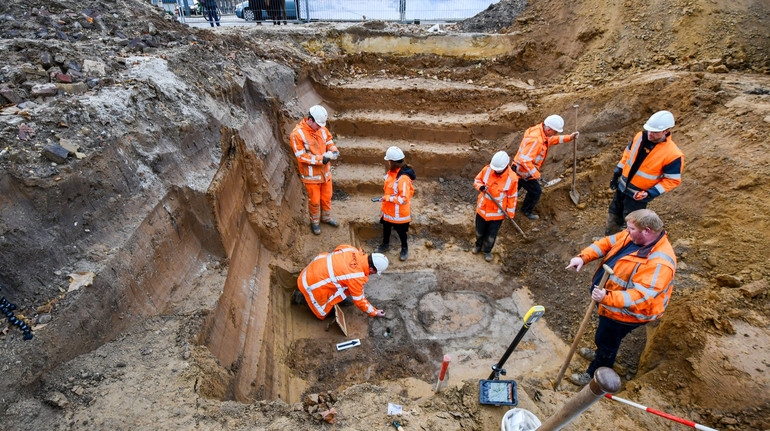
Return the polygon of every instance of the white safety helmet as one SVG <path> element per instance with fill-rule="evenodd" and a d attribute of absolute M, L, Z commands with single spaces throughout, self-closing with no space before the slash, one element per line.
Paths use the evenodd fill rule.
<path fill-rule="evenodd" d="M 386 154 L 384 158 L 384 160 L 391 161 L 397 161 L 402 160 L 406 157 L 405 156 L 402 150 L 396 146 L 392 146 L 387 149 Z"/>
<path fill-rule="evenodd" d="M 564 122 L 562 117 L 558 115 L 549 115 L 544 121 L 544 125 L 554 130 L 559 133 L 563 132 Z"/>
<path fill-rule="evenodd" d="M 490 166 L 494 171 L 498 172 L 504 170 L 508 165 L 510 161 L 508 154 L 504 151 L 499 151 L 493 156 L 491 161 Z"/>
<path fill-rule="evenodd" d="M 325 108 L 319 105 L 313 105 L 309 110 L 309 114 L 319 126 L 325 127 L 328 118 L 328 114 Z"/>
<path fill-rule="evenodd" d="M 672 128 L 675 124 L 674 116 L 671 112 L 663 110 L 664 111 L 659 111 L 653 114 L 644 125 L 643 128 L 648 131 L 655 132 L 661 132 Z"/>
<path fill-rule="evenodd" d="M 389 264 L 388 258 L 384 255 L 380 253 L 372 253 L 371 255 L 374 266 L 376 268 L 377 274 L 381 274 L 388 268 Z"/>

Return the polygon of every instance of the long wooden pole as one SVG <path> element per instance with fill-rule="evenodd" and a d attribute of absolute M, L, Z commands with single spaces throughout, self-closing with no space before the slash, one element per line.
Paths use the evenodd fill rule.
<path fill-rule="evenodd" d="M 572 345 L 563 365 L 559 371 L 558 375 L 553 385 L 554 390 L 558 390 L 560 382 L 564 375 L 574 353 L 586 329 L 596 303 L 595 301 L 591 300 L 587 308 L 582 321 L 573 341 Z M 605 272 L 600 282 L 599 289 L 603 289 L 610 275 L 614 275 L 614 271 L 610 267 L 605 264 L 603 268 Z"/>

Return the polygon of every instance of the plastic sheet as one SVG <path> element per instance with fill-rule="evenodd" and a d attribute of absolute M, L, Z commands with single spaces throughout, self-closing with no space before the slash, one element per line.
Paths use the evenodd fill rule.
<path fill-rule="evenodd" d="M 501 426 L 501 431 L 533 431 L 541 426 L 541 421 L 532 413 L 524 409 L 518 408 L 513 408 L 504 415 Z"/>

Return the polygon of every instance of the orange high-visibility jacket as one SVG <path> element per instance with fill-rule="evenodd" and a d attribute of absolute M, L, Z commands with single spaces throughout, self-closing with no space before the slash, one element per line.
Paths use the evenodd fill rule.
<path fill-rule="evenodd" d="M 338 152 L 332 138 L 331 134 L 327 128 L 321 127 L 315 132 L 307 123 L 307 119 L 303 119 L 294 129 L 290 136 L 291 144 L 299 165 L 300 176 L 303 183 L 317 184 L 321 184 L 331 179 L 331 173 L 330 164 L 323 164 L 323 153 L 329 151 L 334 152 Z"/>
<path fill-rule="evenodd" d="M 606 284 L 607 294 L 600 304 L 598 313 L 618 321 L 633 323 L 641 323 L 656 320 L 663 314 L 668 304 L 673 286 L 673 279 L 676 269 L 676 256 L 665 231 L 656 242 L 619 259 L 614 266 L 614 274 L 609 277 Z M 586 262 L 602 257 L 602 264 L 632 240 L 626 230 L 614 235 L 602 238 L 583 250 L 578 256 Z"/>
<path fill-rule="evenodd" d="M 549 138 L 545 137 L 544 124 L 540 123 L 527 129 L 522 140 L 518 151 L 514 158 L 513 164 L 518 175 L 523 178 L 528 179 L 540 179 L 540 174 L 539 170 L 545 159 L 550 146 L 572 141 L 570 135 L 555 135 Z"/>
<path fill-rule="evenodd" d="M 389 170 L 384 178 L 384 192 L 383 201 L 381 207 L 381 217 L 388 222 L 399 224 L 406 223 L 411 221 L 411 198 L 414 193 L 412 179 L 409 174 L 403 174 L 398 176 L 399 170 Z"/>
<path fill-rule="evenodd" d="M 644 132 L 639 132 L 625 149 L 622 157 L 615 170 L 621 173 L 618 183 L 619 190 L 627 195 L 631 196 L 640 191 L 648 191 L 648 197 L 643 201 L 648 201 L 678 186 L 681 182 L 681 175 L 684 163 L 683 153 L 674 142 L 669 134 L 664 142 L 656 144 L 643 161 L 638 170 L 628 184 L 628 177 L 641 145 Z"/>
<path fill-rule="evenodd" d="M 367 256 L 363 251 L 350 245 L 343 244 L 337 247 L 333 252 L 319 254 L 300 274 L 297 283 L 313 313 L 320 319 L 324 319 L 334 305 L 340 302 L 350 295 L 357 307 L 370 316 L 375 316 L 377 309 L 371 305 L 364 295 L 363 287 L 369 278 L 369 268 Z"/>
<path fill-rule="evenodd" d="M 510 218 L 514 218 L 517 200 L 518 177 L 508 166 L 502 174 L 498 176 L 491 167 L 487 164 L 475 178 L 474 185 L 476 189 L 480 191 L 477 202 L 476 212 L 486 221 L 504 219 L 504 214 L 493 201 L 488 198 L 485 193 L 479 190 L 482 185 L 487 185 L 487 190 L 498 204 L 505 210 Z"/>

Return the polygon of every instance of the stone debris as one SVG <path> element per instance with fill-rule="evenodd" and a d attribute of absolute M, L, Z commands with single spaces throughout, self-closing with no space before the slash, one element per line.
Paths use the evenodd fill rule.
<path fill-rule="evenodd" d="M 58 391 L 54 391 L 46 395 L 45 402 L 52 406 L 62 409 L 66 408 L 71 405 L 69 401 L 65 395 Z"/>

